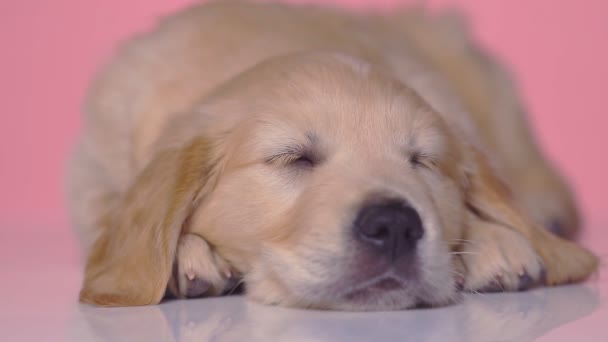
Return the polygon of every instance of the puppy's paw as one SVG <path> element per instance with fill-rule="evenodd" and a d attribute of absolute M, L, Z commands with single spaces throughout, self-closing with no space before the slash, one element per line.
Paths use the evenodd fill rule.
<path fill-rule="evenodd" d="M 597 271 L 599 263 L 599 259 L 592 253 L 588 250 L 570 241 L 558 237 L 540 229 L 534 240 L 536 250 L 544 262 L 547 272 L 546 281 L 547 285 L 557 285 L 585 280 Z"/>
<path fill-rule="evenodd" d="M 234 272 L 226 261 L 214 252 L 207 242 L 199 236 L 194 234 L 185 234 L 181 236 L 177 247 L 176 258 L 174 266 L 174 274 L 169 284 L 169 290 L 176 298 L 189 298 L 205 296 L 216 296 L 230 290 L 236 286 L 237 277 Z"/>
<path fill-rule="evenodd" d="M 508 228 L 495 224 L 480 221 L 476 221 L 470 235 L 469 240 L 464 246 L 462 257 L 466 270 L 464 289 L 469 291 L 482 292 L 522 291 L 544 282 L 545 272 L 541 258 L 537 255 L 531 243 L 520 234 Z"/>

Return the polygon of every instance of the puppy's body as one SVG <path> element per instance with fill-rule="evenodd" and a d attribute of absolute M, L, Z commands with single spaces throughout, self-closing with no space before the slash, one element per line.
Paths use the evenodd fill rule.
<path fill-rule="evenodd" d="M 94 83 L 86 109 L 87 126 L 72 166 L 70 196 L 76 226 L 88 251 L 93 244 L 82 299 L 100 304 L 139 304 L 157 302 L 167 282 L 177 295 L 188 295 L 186 283 L 196 276 L 210 283 L 218 295 L 233 272 L 244 273 L 253 297 L 261 301 L 290 305 L 350 309 L 401 308 L 422 302 L 443 303 L 453 297 L 452 288 L 438 288 L 426 295 L 438 282 L 451 283 L 453 274 L 446 274 L 448 263 L 459 273 L 465 273 L 466 264 L 477 265 L 464 286 L 477 291 L 502 276 L 501 286 L 516 290 L 523 272 L 538 281 L 546 266 L 551 283 L 584 277 L 593 267 L 592 258 L 572 245 L 531 227 L 535 224 L 568 227 L 562 234 L 572 234 L 579 222 L 569 191 L 537 150 L 524 120 L 521 107 L 505 72 L 472 44 L 458 19 L 452 15 L 430 18 L 415 10 L 384 16 L 359 16 L 323 9 L 232 3 L 218 3 L 193 7 L 164 21 L 157 30 L 129 42 Z M 335 303 L 323 296 L 311 299 L 304 294 L 328 288 L 326 275 L 314 286 L 309 283 L 316 271 L 302 265 L 301 256 L 314 257 L 302 248 L 297 256 L 277 251 L 291 244 L 294 250 L 316 242 L 309 237 L 295 240 L 301 225 L 344 224 L 335 218 L 350 214 L 351 208 L 378 191 L 368 178 L 377 180 L 392 195 L 416 197 L 416 193 L 431 192 L 420 199 L 407 198 L 418 211 L 438 211 L 422 217 L 428 239 L 438 240 L 419 248 L 425 259 L 424 273 L 435 267 L 437 275 L 422 276 L 417 294 L 405 299 L 383 298 Z M 265 173 L 248 155 L 291 135 L 318 147 L 323 166 L 304 184 L 275 186 L 258 174 Z M 396 178 L 400 172 L 385 164 L 387 135 L 393 134 L 383 122 L 415 132 L 434 130 L 421 136 L 432 153 L 446 157 L 447 162 L 431 161 L 447 179 L 424 179 L 425 187 Z M 110 268 L 124 268 L 124 255 L 130 254 L 132 236 L 149 233 L 153 225 L 159 236 L 131 260 L 146 259 L 143 265 L 130 260 L 131 268 L 160 268 L 160 277 L 142 272 L 141 277 L 152 276 L 149 293 L 131 294 L 133 284 L 125 284 Z M 492 236 L 509 235 L 505 240 L 524 241 L 491 260 L 469 257 L 451 261 L 448 251 L 459 247 L 461 239 L 471 241 L 488 239 L 485 232 Z M 555 253 L 551 243 L 564 244 L 562 253 L 582 253 L 571 262 L 575 266 L 585 265 L 585 272 L 552 271 L 547 259 Z M 302 210 L 324 212 L 317 207 L 335 203 L 336 191 L 349 200 L 308 222 L 300 217 Z M 493 181 L 461 180 L 468 167 L 480 173 L 487 166 Z M 170 283 L 166 262 L 172 263 L 180 234 L 187 236 L 181 246 L 177 254 L 178 273 Z M 346 258 L 340 246 L 343 236 L 337 236 L 325 247 Z M 343 146 L 355 147 L 365 165 L 354 164 Z M 337 162 L 323 141 L 334 141 L 336 154 L 342 156 L 342 164 Z M 296 126 L 309 131 L 285 130 L 279 134 L 268 126 Z M 469 187 L 491 189 L 469 200 Z M 156 248 L 167 249 L 162 257 L 146 258 Z M 276 268 L 304 270 L 286 275 L 277 275 Z M 238 191 L 257 195 L 237 202 Z M 475 207 L 475 218 L 468 219 L 467 206 Z M 499 226 L 481 230 L 488 220 Z M 465 163 L 482 155 L 483 163 Z M 155 205 L 150 213 L 150 201 L 170 201 Z M 483 242 L 490 253 L 497 253 L 490 243 Z M 123 259 L 108 254 L 123 251 Z M 326 124 L 336 130 L 323 131 Z M 333 187 L 330 195 L 322 192 Z"/>

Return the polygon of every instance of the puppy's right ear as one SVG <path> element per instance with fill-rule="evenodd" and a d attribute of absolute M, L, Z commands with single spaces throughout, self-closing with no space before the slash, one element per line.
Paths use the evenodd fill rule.
<path fill-rule="evenodd" d="M 84 283 L 80 295 L 80 302 L 106 306 L 128 306 L 156 304 L 161 301 L 170 278 L 178 240 L 184 224 L 192 211 L 212 186 L 211 180 L 213 168 L 209 160 L 210 152 L 210 144 L 206 139 L 197 138 L 179 147 L 161 152 L 149 163 L 119 202 L 119 206 L 110 211 L 100 224 L 101 234 L 93 246 L 86 265 Z"/>

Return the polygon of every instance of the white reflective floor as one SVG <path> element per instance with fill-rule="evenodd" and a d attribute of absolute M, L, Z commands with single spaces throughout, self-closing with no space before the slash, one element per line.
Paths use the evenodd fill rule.
<path fill-rule="evenodd" d="M 608 341 L 608 281 L 603 270 L 597 278 L 585 284 L 541 289 L 520 293 L 467 295 L 460 304 L 445 308 L 373 313 L 351 313 L 298 310 L 264 306 L 248 302 L 238 296 L 221 298 L 171 301 L 157 306 L 130 308 L 99 308 L 77 304 L 76 299 L 81 277 L 77 250 L 70 236 L 65 233 L 41 233 L 23 226 L 19 229 L 0 229 L 0 341 L 297 341 L 577 341 Z M 599 252 L 608 250 L 608 245 L 601 243 Z"/>

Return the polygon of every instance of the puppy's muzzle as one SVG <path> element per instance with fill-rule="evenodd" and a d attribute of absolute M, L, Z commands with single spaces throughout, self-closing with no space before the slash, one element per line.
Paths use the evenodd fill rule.
<path fill-rule="evenodd" d="M 402 200 L 396 199 L 387 199 L 383 198 L 374 200 L 363 205 L 358 214 L 354 222 L 354 234 L 359 242 L 375 251 L 392 262 L 403 257 L 413 256 L 418 242 L 422 237 L 424 233 L 421 219 L 417 211 Z"/>

